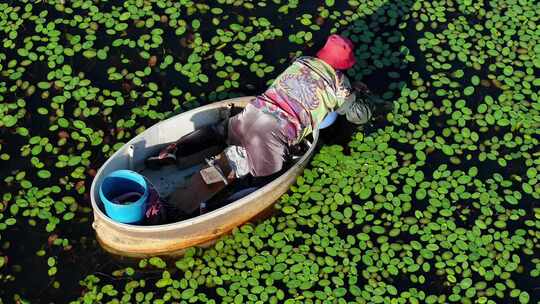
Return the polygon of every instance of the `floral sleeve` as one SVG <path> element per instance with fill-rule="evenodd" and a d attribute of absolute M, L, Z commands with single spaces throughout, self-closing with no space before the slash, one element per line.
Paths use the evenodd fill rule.
<path fill-rule="evenodd" d="M 342 115 L 345 114 L 348 121 L 352 123 L 359 124 L 364 124 L 368 122 L 371 118 L 372 114 L 372 110 L 370 106 L 366 103 L 361 100 L 357 100 L 356 95 L 350 84 L 348 78 L 344 75 L 343 75 L 337 90 L 338 96 L 338 102 L 339 108 L 337 109 L 337 113 Z"/>
<path fill-rule="evenodd" d="M 336 107 L 338 108 L 348 102 L 356 100 L 355 99 L 355 94 L 350 82 L 347 76 L 343 73 L 339 72 L 336 76 L 337 83 L 336 84 L 336 91 L 337 103 Z"/>

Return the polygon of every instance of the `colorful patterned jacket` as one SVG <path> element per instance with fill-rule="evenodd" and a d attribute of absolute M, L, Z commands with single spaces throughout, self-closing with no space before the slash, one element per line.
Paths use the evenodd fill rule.
<path fill-rule="evenodd" d="M 363 103 L 356 102 L 356 97 L 348 79 L 341 71 L 337 71 L 327 63 L 315 57 L 299 57 L 284 72 L 277 77 L 267 91 L 257 97 L 251 104 L 263 111 L 278 118 L 285 133 L 290 140 L 291 145 L 297 143 L 312 132 L 322 121 L 329 112 L 336 111 L 340 114 L 345 114 L 348 120 L 357 124 L 364 124 L 371 118 L 371 108 Z"/>

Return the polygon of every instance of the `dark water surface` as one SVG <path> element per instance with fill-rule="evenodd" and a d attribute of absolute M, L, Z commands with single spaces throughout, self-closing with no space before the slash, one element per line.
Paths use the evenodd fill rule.
<path fill-rule="evenodd" d="M 77 198 L 79 207 L 74 220 L 60 223 L 54 233 L 46 233 L 42 223 L 33 228 L 22 219 L 7 233 L 2 234 L 0 254 L 8 257 L 8 266 L 1 269 L 0 274 L 7 274 L 6 268 L 15 275 L 15 280 L 1 283 L 0 295 L 8 304 L 18 294 L 34 303 L 65 303 L 77 298 L 86 290 L 78 282 L 91 274 L 121 288 L 129 278 L 116 278 L 111 275 L 112 271 L 129 266 L 136 268 L 137 261 L 112 256 L 102 250 L 97 243 L 91 225 L 92 217 L 88 195 L 93 176 L 87 175 L 85 182 L 86 194 L 78 195 L 74 190 L 70 194 Z M 318 16 L 318 3 L 310 2 L 301 5 L 301 9 L 294 10 L 288 15 L 275 14 L 276 7 L 258 8 L 254 11 L 215 4 L 211 6 L 224 8 L 228 17 L 219 26 L 224 27 L 244 16 L 255 15 L 266 18 L 283 30 L 284 36 L 277 41 L 270 40 L 262 43 L 264 60 L 275 66 L 275 71 L 264 77 L 244 77 L 240 79 L 240 88 L 227 91 L 231 95 L 255 95 L 265 90 L 267 81 L 283 70 L 296 51 L 311 55 L 324 43 L 334 21 L 326 20 L 311 44 L 299 45 L 288 42 L 288 35 L 297 32 L 297 28 L 287 26 L 288 22 L 306 13 Z M 177 87 L 198 97 L 199 104 L 209 103 L 215 100 L 208 94 L 222 84 L 222 80 L 209 72 L 209 83 L 202 85 L 191 84 L 169 67 L 166 71 L 154 72 L 144 80 L 155 82 L 164 92 L 161 103 L 151 109 L 169 116 L 199 105 L 194 103 L 183 104 L 179 109 L 170 103 L 169 88 Z M 82 72 L 97 87 L 129 93 L 132 87 L 128 82 L 113 82 L 108 80 L 106 71 L 111 66 L 123 67 L 121 57 L 130 58 L 129 71 L 142 70 L 147 64 L 147 60 L 142 59 L 135 50 L 129 50 L 125 51 L 112 50 L 107 61 L 88 60 L 78 55 L 70 63 L 75 71 Z M 436 150 L 429 158 L 430 162 L 421 168 L 426 176 L 432 176 L 433 171 L 441 164 L 448 164 L 451 171 L 477 165 L 482 179 L 487 179 L 497 172 L 504 172 L 508 175 L 524 172 L 525 165 L 521 159 L 513 162 L 504 170 L 494 161 L 478 162 L 477 152 L 469 152 L 473 159 L 454 166 L 448 162 L 448 157 Z M 414 20 L 409 20 L 407 28 L 401 29 L 394 25 L 375 22 L 388 8 L 388 3 L 366 19 L 370 29 L 378 35 L 393 34 L 399 36 L 417 59 L 415 69 L 426 79 L 430 73 L 421 67 L 426 63 L 417 43 L 420 36 L 414 29 Z M 402 56 L 397 58 L 398 63 L 380 68 L 362 79 L 375 93 L 382 95 L 388 91 L 391 83 L 397 86 L 390 90 L 397 94 L 404 85 L 411 87 L 410 68 Z M 346 155 L 351 151 L 348 145 L 353 134 L 360 131 L 367 135 L 389 125 L 385 119 L 379 118 L 363 128 L 359 128 L 339 117 L 335 124 L 321 132 L 320 145 L 342 145 Z M 0 132 L 0 140 L 13 160 L 2 163 L 0 174 L 2 179 L 18 170 L 33 171 L 32 165 L 20 155 L 20 147 L 27 143 L 24 138 L 2 128 Z M 133 105 L 128 102 L 123 106 L 116 108 L 108 118 L 99 115 L 88 118 L 85 122 L 96 130 L 104 130 L 104 142 L 112 145 L 118 141 L 115 136 L 121 131 L 114 126 L 116 120 L 129 118 L 130 109 L 146 104 L 140 97 Z M 437 275 L 433 269 L 426 274 L 428 284 L 413 283 L 407 275 L 401 275 L 394 278 L 393 284 L 399 287 L 400 291 L 413 287 L 436 294 L 452 294 L 451 288 L 444 284 L 445 278 Z M 181 43 L 170 27 L 155 23 L 165 31 L 163 48 L 157 55 L 172 54 L 183 63 L 190 53 Z M 28 114 L 23 125 L 33 126 L 30 133 L 48 138 L 54 143 L 57 139 L 47 128 L 34 126 L 48 126 L 49 122 L 46 116 Z M 540 299 L 540 288 L 525 275 L 511 274 L 521 289 L 528 291 L 532 299 Z M 189 18 L 199 18 L 203 25 L 198 33 L 207 41 L 215 35 L 210 14 L 197 14 Z M 46 79 L 47 65 L 38 63 L 31 66 L 28 80 L 35 83 Z M 496 96 L 502 92 L 492 87 L 480 87 L 467 102 L 469 107 L 487 95 Z M 98 169 L 108 157 L 96 147 L 91 158 L 89 169 Z M 431 116 L 430 127 L 438 134 L 442 134 L 448 114 L 437 118 Z M 59 273 L 53 277 L 48 276 L 47 256 L 56 256 Z M 161 272 L 139 271 L 136 276 L 149 280 L 148 286 L 161 277 Z M 27 111 L 35 114 L 41 102 L 40 96 L 36 94 L 27 100 Z M 471 229 L 478 214 L 473 211 L 465 220 L 457 221 L 458 226 Z M 405 153 L 414 153 L 414 147 L 410 143 L 400 144 L 393 140 L 392 148 Z M 408 15 L 412 1 L 398 1 L 392 4 L 400 9 L 400 16 Z M 110 44 L 110 37 L 101 32 L 96 41 L 96 49 Z M 56 236 L 69 239 L 69 247 L 52 245 Z M 150 126 L 158 120 L 146 117 L 137 119 L 137 125 Z M 104 10 L 123 5 L 121 1 L 104 1 L 102 5 Z M 127 37 L 135 38 L 150 31 L 146 29 L 127 31 Z M 48 18 L 62 17 L 50 7 L 38 5 L 35 10 L 48 10 L 51 14 Z M 394 242 L 406 243 L 415 238 L 402 232 Z M 479 134 L 484 138 L 506 133 L 501 129 Z M 530 258 L 521 253 L 520 257 L 527 269 L 533 268 Z M 239 74 L 253 76 L 248 67 L 236 67 Z M 429 204 L 425 201 L 417 201 L 414 210 L 423 210 Z M 524 196 L 524 204 L 531 207 L 539 205 L 528 196 Z M 32 180 L 33 186 L 46 186 L 51 184 L 46 180 Z M 55 172 L 53 168 L 51 180 L 57 180 L 65 175 L 64 171 Z M 386 45 L 395 55 L 400 53 L 399 44 Z M 344 0 L 335 4 L 338 11 L 349 7 Z M 19 37 L 33 34 L 33 29 L 24 27 Z M 204 71 L 211 71 L 211 60 L 202 61 Z M 400 84 L 388 76 L 388 72 L 398 72 Z M 66 103 L 65 115 L 70 115 L 76 106 Z M 465 69 L 465 78 L 469 79 L 476 71 Z M 1 184 L 9 191 L 16 193 L 16 186 Z M 355 233 L 359 231 L 348 231 L 346 227 L 339 227 L 342 234 Z M 36 256 L 38 250 L 46 250 L 45 258 Z M 369 283 L 363 277 L 359 276 L 358 285 Z M 420 120 L 416 114 L 408 118 L 414 123 Z M 42 160 L 54 168 L 54 159 Z M 234 53 L 232 47 L 228 46 L 221 52 Z M 522 219 L 534 219 L 534 211 Z M 61 284 L 59 288 L 52 287 L 55 280 Z M 437 103 L 441 103 L 441 98 L 430 96 Z M 76 147 L 69 147 L 70 152 L 77 153 Z M 123 142 L 136 135 L 132 132 Z M 8 58 L 17 56 L 7 51 Z M 157 14 L 163 14 L 163 10 L 156 8 Z M 372 66 L 373 62 L 369 61 L 363 63 Z M 193 36 L 193 32 L 188 32 L 187 37 Z M 472 131 L 478 126 L 470 125 Z M 208 290 L 210 295 L 215 291 Z"/>

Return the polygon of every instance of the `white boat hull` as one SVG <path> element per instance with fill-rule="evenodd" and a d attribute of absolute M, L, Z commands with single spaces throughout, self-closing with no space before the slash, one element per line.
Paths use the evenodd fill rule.
<path fill-rule="evenodd" d="M 215 103 L 182 113 L 159 123 L 151 127 L 131 140 L 110 157 L 100 169 L 94 179 L 91 188 L 91 199 L 94 217 L 93 227 L 96 232 L 98 240 L 104 249 L 114 254 L 139 258 L 159 255 L 178 256 L 188 247 L 209 245 L 222 235 L 247 222 L 270 207 L 294 183 L 305 167 L 314 152 L 318 136 L 318 130 L 313 135 L 314 139 L 308 151 L 301 157 L 282 175 L 258 190 L 234 202 L 206 214 L 190 219 L 169 224 L 150 226 L 132 225 L 115 222 L 104 213 L 99 196 L 99 188 L 105 176 L 116 170 L 130 168 L 137 170 L 148 156 L 155 154 L 161 147 L 200 127 L 217 121 L 220 117 L 220 110 L 232 103 L 243 107 L 254 97 L 241 97 Z M 188 179 L 193 169 L 178 170 L 174 177 L 162 179 L 161 184 L 157 185 L 162 195 L 169 193 L 177 186 Z M 156 177 L 149 177 L 153 184 L 161 182 Z"/>

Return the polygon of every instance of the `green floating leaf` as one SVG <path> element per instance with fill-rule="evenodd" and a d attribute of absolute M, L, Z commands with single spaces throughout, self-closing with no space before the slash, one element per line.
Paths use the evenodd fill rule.
<path fill-rule="evenodd" d="M 181 95 L 182 93 L 183 92 L 179 89 L 176 88 L 170 91 L 171 96 L 177 97 Z"/>
<path fill-rule="evenodd" d="M 126 12 L 122 13 L 119 17 L 119 20 L 124 21 L 128 20 L 130 17 L 130 12 Z"/>
<path fill-rule="evenodd" d="M 290 206 L 284 206 L 286 207 L 282 207 L 284 208 L 282 209 L 284 213 L 289 214 L 295 213 L 296 211 L 296 209 L 294 207 Z"/>
<path fill-rule="evenodd" d="M 158 268 L 162 269 L 166 267 L 166 264 L 161 258 L 157 257 L 153 257 L 149 259 L 149 264 Z"/>
<path fill-rule="evenodd" d="M 8 114 L 9 115 L 5 115 L 2 119 L 3 124 L 7 127 L 10 127 L 14 126 L 17 122 L 17 118 L 13 116 Z"/>
<path fill-rule="evenodd" d="M 97 54 L 95 50 L 86 50 L 83 52 L 83 56 L 89 59 L 91 59 L 95 57 L 96 57 Z"/>
<path fill-rule="evenodd" d="M 358 193 L 360 199 L 363 200 L 368 199 L 371 195 L 371 189 L 369 188 L 362 188 L 364 189 L 360 190 L 359 195 Z"/>
<path fill-rule="evenodd" d="M 65 214 L 64 213 L 63 220 L 68 221 L 74 218 L 75 216 L 76 215 L 72 212 L 69 212 Z"/>
<path fill-rule="evenodd" d="M 465 290 L 466 289 L 468 289 L 471 285 L 472 287 L 472 280 L 470 278 L 466 278 L 462 280 L 460 284 L 460 287 Z"/>
<path fill-rule="evenodd" d="M 324 196 L 321 193 L 317 192 L 311 192 L 309 195 L 311 199 L 316 201 L 320 201 L 324 200 Z"/>
<path fill-rule="evenodd" d="M 526 193 L 528 194 L 532 194 L 534 190 L 532 186 L 531 185 L 527 183 L 523 183 L 522 186 L 522 190 Z"/>
<path fill-rule="evenodd" d="M 536 178 L 537 174 L 537 172 L 536 168 L 529 168 L 526 173 L 526 174 L 529 179 L 533 179 Z"/>
<path fill-rule="evenodd" d="M 509 76 L 511 76 L 514 72 L 513 68 L 510 66 L 506 66 L 503 71 L 504 75 Z"/>
<path fill-rule="evenodd" d="M 39 170 L 37 173 L 38 176 L 43 179 L 47 179 L 51 177 L 51 175 L 50 171 L 46 170 Z"/>
<path fill-rule="evenodd" d="M 51 83 L 49 82 L 38 82 L 38 85 L 37 83 L 38 88 L 45 90 L 49 89 L 51 87 Z"/>
<path fill-rule="evenodd" d="M 523 290 L 519 296 L 519 301 L 521 304 L 525 304 L 529 303 L 530 299 L 530 298 L 529 294 L 525 291 L 524 292 Z"/>
<path fill-rule="evenodd" d="M 506 195 L 505 198 L 505 200 L 509 203 L 513 205 L 517 205 L 518 203 L 518 201 L 514 196 L 510 195 Z"/>
<path fill-rule="evenodd" d="M 469 96 L 473 94 L 475 89 L 474 88 L 473 86 L 469 86 L 464 89 L 464 94 L 465 96 Z"/>
<path fill-rule="evenodd" d="M 478 76 L 474 75 L 473 77 L 472 75 L 471 82 L 474 86 L 478 86 L 480 83 L 480 78 Z"/>
<path fill-rule="evenodd" d="M 198 78 L 201 82 L 206 83 L 208 83 L 209 80 L 207 75 L 203 74 L 199 74 Z"/>
<path fill-rule="evenodd" d="M 454 154 L 454 151 L 452 147 L 447 145 L 444 145 L 442 148 L 443 153 L 446 155 L 450 156 Z"/>
<path fill-rule="evenodd" d="M 54 257 L 49 257 L 47 261 L 48 266 L 51 267 L 55 265 L 56 263 L 56 261 Z"/>

